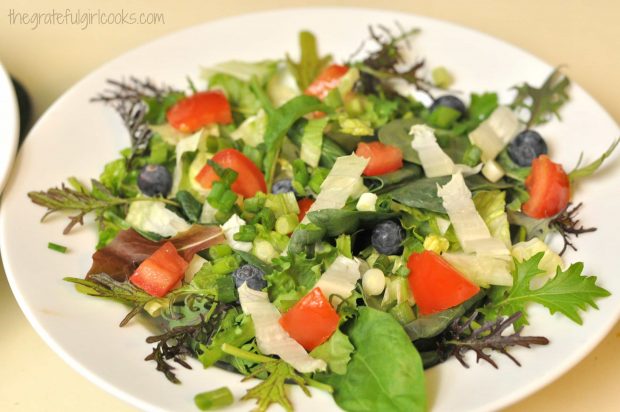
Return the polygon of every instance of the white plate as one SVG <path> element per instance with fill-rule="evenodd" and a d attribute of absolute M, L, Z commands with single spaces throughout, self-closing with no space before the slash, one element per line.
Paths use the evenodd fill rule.
<path fill-rule="evenodd" d="M 19 111 L 14 89 L 9 76 L 0 62 L 0 161 L 0 193 L 1 193 L 7 179 L 11 170 L 19 137 Z"/>
<path fill-rule="evenodd" d="M 17 160 L 15 172 L 3 199 L 0 221 L 2 257 L 16 298 L 35 329 L 60 356 L 86 377 L 113 394 L 144 410 L 194 411 L 193 394 L 227 384 L 238 398 L 245 392 L 238 375 L 215 369 L 186 371 L 179 369 L 182 385 L 171 385 L 154 368 L 154 364 L 142 360 L 151 349 L 143 340 L 151 333 L 145 325 L 134 321 L 124 330 L 116 326 L 127 310 L 121 305 L 80 295 L 61 278 L 67 275 L 81 276 L 88 269 L 96 238 L 93 222 L 63 237 L 64 218 L 57 217 L 42 225 L 38 222 L 45 210 L 28 202 L 26 192 L 57 185 L 70 175 L 86 179 L 99 174 L 104 163 L 116 157 L 119 150 L 128 145 L 128 137 L 116 113 L 110 109 L 87 101 L 104 87 L 106 78 L 119 79 L 133 74 L 184 87 L 186 74 L 197 77 L 200 66 L 232 59 L 251 60 L 284 56 L 285 52 L 297 53 L 297 31 L 308 28 L 317 34 L 321 49 L 345 60 L 367 36 L 367 25 L 381 23 L 391 27 L 396 20 L 406 27 L 421 27 L 422 33 L 412 42 L 415 52 L 426 58 L 430 67 L 445 65 L 458 77 L 456 88 L 465 91 L 498 90 L 506 100 L 511 86 L 524 80 L 539 84 L 552 68 L 524 51 L 485 35 L 441 21 L 398 13 L 373 10 L 332 8 L 285 10 L 240 16 L 198 26 L 163 38 L 125 54 L 86 77 L 59 99 L 34 127 Z M 585 223 L 599 227 L 597 232 L 578 239 L 579 253 L 568 254 L 568 260 L 584 260 L 587 272 L 600 274 L 600 283 L 614 294 L 600 302 L 600 311 L 589 310 L 584 316 L 585 325 L 580 327 L 559 315 L 551 316 L 540 308 L 532 308 L 528 334 L 548 336 L 551 345 L 513 352 L 524 366 L 520 368 L 496 354 L 500 371 L 482 363 L 465 370 L 453 359 L 427 372 L 427 390 L 433 410 L 494 410 L 519 400 L 550 382 L 584 357 L 608 332 L 620 314 L 620 281 L 615 254 L 602 251 L 617 244 L 619 199 L 617 167 L 609 167 L 574 193 L 576 201 L 586 200 L 581 217 Z M 564 121 L 551 124 L 543 129 L 554 158 L 571 168 L 583 149 L 588 161 L 601 153 L 619 133 L 614 120 L 576 84 L 572 89 L 573 101 L 562 110 Z M 310 400 L 294 387 L 291 395 L 297 410 L 309 411 L 337 409 L 329 395 L 315 391 Z M 64 255 L 46 249 L 49 240 L 69 246 L 70 254 Z M 230 410 L 248 410 L 252 405 L 236 403 Z"/>

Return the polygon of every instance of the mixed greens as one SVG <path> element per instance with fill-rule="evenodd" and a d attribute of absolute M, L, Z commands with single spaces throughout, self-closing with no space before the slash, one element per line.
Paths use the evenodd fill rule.
<path fill-rule="evenodd" d="M 219 367 L 261 380 L 242 398 L 256 400 L 256 411 L 265 411 L 274 403 L 292 411 L 285 384 L 295 383 L 310 397 L 309 386 L 328 391 L 340 407 L 349 411 L 422 411 L 428 407 L 423 370 L 453 357 L 468 368 L 467 351 L 497 368 L 494 351 L 519 364 L 509 348 L 548 344 L 546 337 L 522 335 L 529 304 L 536 303 L 582 324 L 581 312 L 609 294 L 593 276 L 583 275 L 584 263 L 564 264 L 561 255 L 567 247 L 575 248 L 573 237 L 596 229 L 581 226 L 575 216 L 581 204 L 571 207 L 573 181 L 590 176 L 616 148 L 619 139 L 597 161 L 567 173 L 547 155 L 547 144 L 534 128 L 555 118 L 569 98 L 569 79 L 557 69 L 538 87 L 526 83 L 516 86 L 513 102 L 502 102 L 494 91 L 470 94 L 468 103 L 446 90 L 457 77 L 441 66 L 429 71 L 422 60 L 409 65 L 401 55 L 414 29 L 395 36 L 383 26 L 370 30 L 371 52 L 360 58 L 360 50 L 342 64 L 334 64 L 331 56 L 319 54 L 316 39 L 310 32 L 300 32 L 300 57 L 254 62 L 228 61 L 203 70 L 206 90 L 189 80 L 187 92 L 135 79 L 109 82 L 109 88 L 92 100 L 114 106 L 127 126 L 132 143 L 87 186 L 74 177 L 60 187 L 28 194 L 32 201 L 52 212 L 69 212 L 68 233 L 88 215 L 95 216 L 99 238 L 86 278 L 65 278 L 84 294 L 116 300 L 132 307 L 121 326 L 140 314 L 151 318 L 162 332 L 146 340 L 155 346 L 146 358 L 173 383 L 179 383 L 174 367 L 190 367 L 185 358 L 194 356 L 205 368 Z M 203 410 L 225 406 L 235 401 L 227 387 L 196 395 L 195 404 Z M 554 232 L 562 236 L 565 246 L 559 255 L 544 242 Z M 50 249 L 65 253 L 68 248 L 50 243 Z"/>

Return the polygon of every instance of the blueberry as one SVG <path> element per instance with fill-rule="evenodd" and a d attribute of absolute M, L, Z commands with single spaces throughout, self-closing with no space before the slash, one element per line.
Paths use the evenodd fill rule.
<path fill-rule="evenodd" d="M 275 182 L 272 187 L 272 193 L 275 194 L 281 194 L 290 192 L 294 192 L 291 179 L 283 179 Z"/>
<path fill-rule="evenodd" d="M 405 237 L 404 231 L 400 225 L 393 221 L 385 221 L 376 225 L 372 232 L 371 238 L 371 242 L 374 248 L 379 252 L 386 255 L 393 255 L 401 253 L 402 249 L 401 243 L 402 243 Z"/>
<path fill-rule="evenodd" d="M 172 177 L 169 171 L 164 166 L 151 164 L 143 167 L 140 171 L 137 183 L 140 190 L 147 196 L 156 196 L 158 195 L 167 196 L 171 189 L 172 185 Z"/>
<path fill-rule="evenodd" d="M 461 116 L 465 116 L 467 112 L 466 106 L 458 97 L 451 95 L 444 95 L 434 100 L 434 101 L 430 107 L 430 112 L 434 111 L 438 107 L 447 107 L 455 110 L 461 113 Z"/>
<path fill-rule="evenodd" d="M 257 267 L 249 264 L 245 264 L 234 271 L 232 275 L 234 279 L 236 287 L 238 288 L 243 285 L 244 282 L 247 282 L 248 288 L 259 291 L 266 287 L 267 283 L 264 278 L 264 272 Z"/>
<path fill-rule="evenodd" d="M 508 146 L 507 150 L 510 157 L 517 165 L 524 167 L 531 166 L 533 160 L 542 154 L 547 154 L 548 150 L 545 142 L 539 133 L 533 130 L 525 130 L 517 135 Z"/>

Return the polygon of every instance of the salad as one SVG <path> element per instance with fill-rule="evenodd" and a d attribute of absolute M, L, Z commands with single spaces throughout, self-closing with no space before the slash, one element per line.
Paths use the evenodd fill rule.
<path fill-rule="evenodd" d="M 95 219 L 99 237 L 88 274 L 66 278 L 80 293 L 119 301 L 131 308 L 120 327 L 140 315 L 152 320 L 162 332 L 147 339 L 152 348 L 146 359 L 171 382 L 180 383 L 174 371 L 179 367 L 191 368 L 186 358 L 195 357 L 205 368 L 220 367 L 258 380 L 242 399 L 255 401 L 258 412 L 276 404 L 293 411 L 286 384 L 295 383 L 310 397 L 309 386 L 330 392 L 338 406 L 347 411 L 420 411 L 428 409 L 423 370 L 455 357 L 465 368 L 471 366 L 468 351 L 497 368 L 496 357 L 504 355 L 519 365 L 512 347 L 530 348 L 551 343 L 545 336 L 527 336 L 527 307 L 536 303 L 581 325 L 581 313 L 609 294 L 594 277 L 583 273 L 584 263 L 563 262 L 562 253 L 575 245 L 575 236 L 596 230 L 579 223 L 574 183 L 593 174 L 613 152 L 620 138 L 594 162 L 568 171 L 554 160 L 537 126 L 560 119 L 559 113 L 569 98 L 570 80 L 556 69 L 540 85 L 516 84 L 510 101 L 501 101 L 497 92 L 472 93 L 467 98 L 450 89 L 455 76 L 444 67 L 427 68 L 423 60 L 407 63 L 401 52 L 416 29 L 395 35 L 384 27 L 370 28 L 370 52 L 357 51 L 345 62 L 320 54 L 313 33 L 300 32 L 300 59 L 290 57 L 256 62 L 228 61 L 203 70 L 200 84 L 188 78 L 187 91 L 133 78 L 109 81 L 109 87 L 92 100 L 116 108 L 128 130 L 131 144 L 88 185 L 73 176 L 62 186 L 28 193 L 31 200 L 51 213 L 64 212 L 68 217 L 67 234 L 91 214 Z M 195 395 L 196 406 L 205 411 L 234 403 L 230 390 L 224 387 Z M 545 242 L 552 236 L 560 236 L 565 247 L 556 252 Z M 65 254 L 65 246 L 49 243 L 51 249 Z"/>

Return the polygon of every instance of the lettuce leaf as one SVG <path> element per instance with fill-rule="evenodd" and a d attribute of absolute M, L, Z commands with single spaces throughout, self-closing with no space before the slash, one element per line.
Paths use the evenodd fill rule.
<path fill-rule="evenodd" d="M 145 238 L 133 229 L 121 230 L 114 240 L 106 246 L 96 251 L 92 257 L 92 264 L 87 275 L 105 273 L 117 281 L 123 282 L 133 273 L 140 263 L 152 255 L 166 240 L 154 241 Z M 225 242 L 224 234 L 218 226 L 208 226 L 194 225 L 189 230 L 169 239 L 174 245 L 183 258 L 190 262 L 195 253 L 217 244 Z"/>

